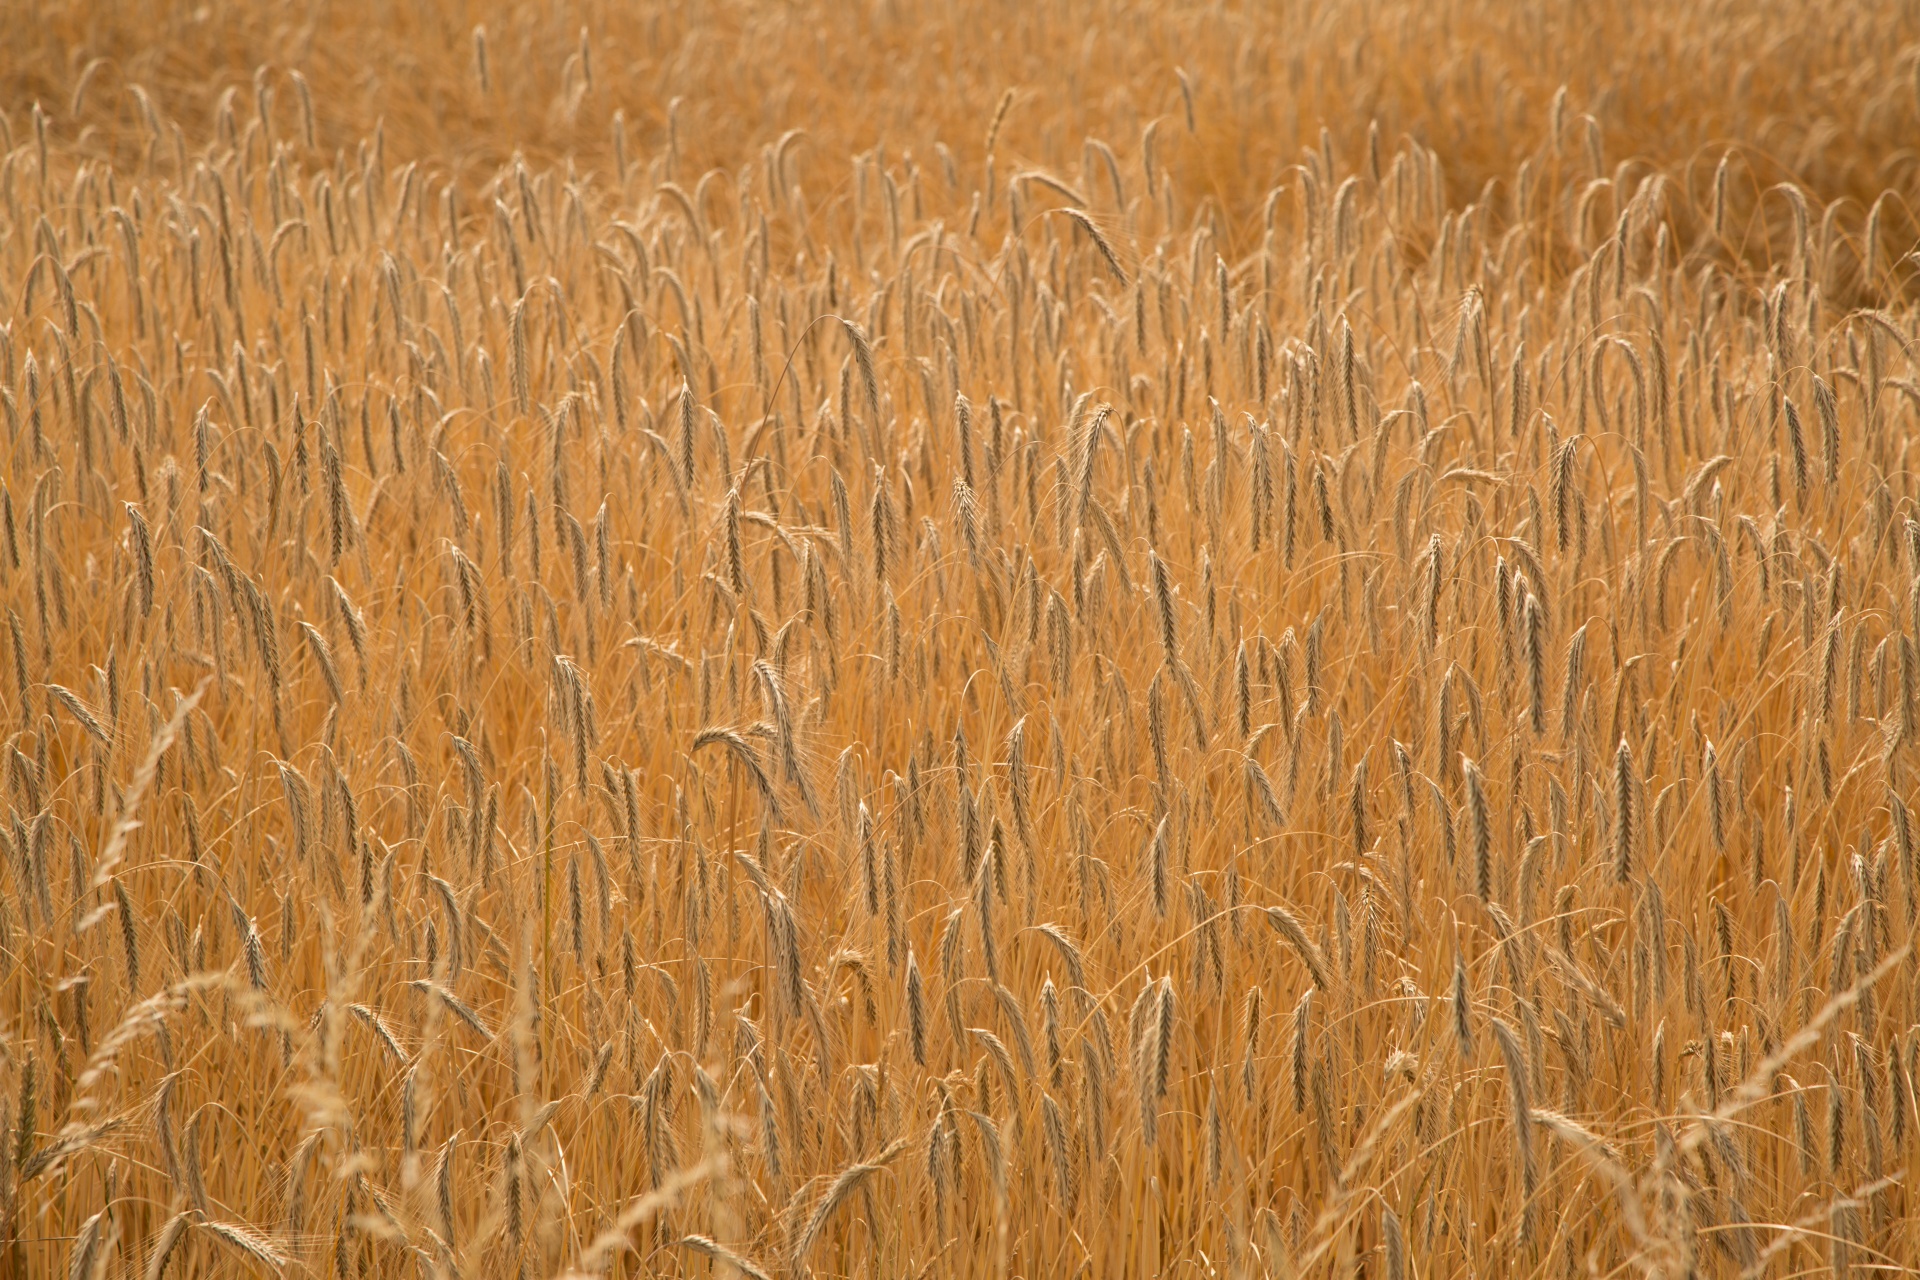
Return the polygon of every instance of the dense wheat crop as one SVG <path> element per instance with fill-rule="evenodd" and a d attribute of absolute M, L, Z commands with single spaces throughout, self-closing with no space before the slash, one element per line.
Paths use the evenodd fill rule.
<path fill-rule="evenodd" d="M 1865 1275 L 1914 1265 L 1920 787 L 1920 268 L 1920 21 L 1907 9 L 1791 3 L 876 4 L 4 3 L 0 84 L 0 1273 L 12 1276 L 1480 1277 Z"/>

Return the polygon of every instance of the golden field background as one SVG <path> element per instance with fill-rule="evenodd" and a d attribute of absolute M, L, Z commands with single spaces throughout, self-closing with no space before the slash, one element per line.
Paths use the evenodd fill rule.
<path fill-rule="evenodd" d="M 854 5 L 156 4 L 0 3 L 0 580 L 6 889 L 0 900 L 0 1274 L 12 1276 L 1768 1276 L 1898 1274 L 1920 1260 L 1909 1172 L 1920 1142 L 1915 749 L 1920 743 L 1920 539 L 1914 474 L 1920 18 L 1893 7 L 1802 4 Z"/>

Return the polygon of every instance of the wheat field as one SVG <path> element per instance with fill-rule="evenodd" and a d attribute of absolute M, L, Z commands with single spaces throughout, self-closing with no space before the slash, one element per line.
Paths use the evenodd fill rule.
<path fill-rule="evenodd" d="M 0 0 L 0 726 L 0 1276 L 187 1277 L 1774 1277 L 1910 1274 L 1917 1265 L 1920 802 L 1920 150 L 1920 14 L 1787 0 L 1576 3 L 737 3 Z"/>

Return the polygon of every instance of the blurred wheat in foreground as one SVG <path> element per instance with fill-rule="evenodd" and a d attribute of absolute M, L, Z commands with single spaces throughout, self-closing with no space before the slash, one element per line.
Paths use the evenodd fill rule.
<path fill-rule="evenodd" d="M 15 2 L 0 66 L 0 788 L 0 1273 L 10 1277 L 1470 1277 L 1888 1275 L 1920 1261 L 1916 816 L 1920 800 L 1920 275 L 1915 266 L 1920 18 L 1791 4 L 1407 5 L 876 7 L 258 6 Z"/>

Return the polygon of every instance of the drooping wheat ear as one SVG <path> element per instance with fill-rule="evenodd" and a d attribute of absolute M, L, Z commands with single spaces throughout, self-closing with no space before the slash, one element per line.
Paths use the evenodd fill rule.
<path fill-rule="evenodd" d="M 1614 840 L 1614 866 L 1616 882 L 1623 885 L 1631 880 L 1633 860 L 1633 795 L 1635 787 L 1632 753 L 1624 736 L 1617 746 L 1615 764 L 1614 811 L 1612 824 Z"/>
<path fill-rule="evenodd" d="M 1150 979 L 1136 1000 L 1131 1021 L 1134 1034 L 1133 1061 L 1143 1140 L 1149 1148 L 1156 1146 L 1160 1099 L 1164 1096 L 1170 1054 L 1171 1018 L 1171 982 L 1164 978 L 1157 983 Z"/>
<path fill-rule="evenodd" d="M 1307 968 L 1315 986 L 1329 991 L 1332 986 L 1326 961 L 1318 946 L 1311 941 L 1297 917 L 1281 905 L 1266 908 L 1266 915 L 1270 924 L 1293 949 Z"/>
<path fill-rule="evenodd" d="M 949 1159 L 947 1151 L 948 1133 L 942 1116 L 936 1116 L 928 1128 L 925 1174 L 934 1191 L 935 1223 L 944 1233 L 947 1201 L 953 1190 L 953 1162 Z"/>
<path fill-rule="evenodd" d="M 1800 417 L 1793 398 L 1784 396 L 1784 409 L 1796 494 L 1804 499 L 1809 480 L 1809 459 Z"/>
<path fill-rule="evenodd" d="M 1154 911 L 1157 916 L 1164 919 L 1168 911 L 1170 882 L 1168 824 L 1171 814 L 1162 816 L 1151 839 L 1149 853 L 1149 871 Z"/>
<path fill-rule="evenodd" d="M 1092 218 L 1080 209 L 1069 207 L 1059 207 L 1049 211 L 1066 216 L 1082 229 L 1093 242 L 1101 257 L 1123 288 L 1129 284 L 1128 275 L 1122 267 L 1114 248 Z"/>
<path fill-rule="evenodd" d="M 1367 804 L 1367 763 L 1364 757 L 1356 763 L 1351 778 L 1349 804 L 1355 857 L 1365 857 L 1369 842 Z"/>
<path fill-rule="evenodd" d="M 890 549 L 894 516 L 884 469 L 875 466 L 874 491 L 870 509 L 873 552 L 874 582 L 884 590 L 888 585 L 888 571 L 891 560 Z"/>
<path fill-rule="evenodd" d="M 1725 806 L 1723 784 L 1717 751 L 1710 738 L 1704 744 L 1702 780 L 1706 791 L 1705 798 L 1711 836 L 1716 850 L 1724 853 L 1726 846 Z"/>
<path fill-rule="evenodd" d="M 1562 702 L 1562 739 L 1571 742 L 1577 726 L 1579 698 L 1582 681 L 1588 624 L 1584 624 L 1574 632 L 1568 643 Z"/>
<path fill-rule="evenodd" d="M 1076 449 L 1074 488 L 1076 499 L 1072 515 L 1072 526 L 1077 529 L 1085 527 L 1093 500 L 1093 483 L 1099 448 L 1111 407 L 1103 403 L 1091 411 L 1092 393 L 1088 392 L 1078 397 L 1069 415 L 1069 436 Z"/>
<path fill-rule="evenodd" d="M 675 1242 L 676 1246 L 699 1253 L 738 1272 L 750 1280 L 770 1280 L 768 1273 L 743 1255 L 705 1236 L 690 1234 Z"/>
<path fill-rule="evenodd" d="M 678 395 L 679 453 L 677 460 L 680 483 L 683 488 L 690 491 L 694 488 L 696 477 L 696 420 L 697 410 L 690 382 L 683 377 Z"/>
<path fill-rule="evenodd" d="M 1827 1090 L 1828 1108 L 1827 1172 L 1836 1177 L 1845 1166 L 1847 1159 L 1847 1140 L 1848 1130 L 1845 1092 L 1835 1071 L 1829 1068 Z"/>
<path fill-rule="evenodd" d="M 1538 1175 L 1532 1135 L 1532 1109 L 1530 1105 L 1527 1065 L 1518 1037 L 1511 1025 L 1497 1017 L 1488 1019 L 1506 1070 L 1515 1128 L 1514 1137 L 1522 1172 L 1522 1238 L 1528 1237 L 1532 1202 L 1537 1185 Z"/>
<path fill-rule="evenodd" d="M 970 1027 L 967 1031 L 987 1052 L 995 1067 L 1005 1093 L 1007 1103 L 1017 1131 L 1022 1123 L 1021 1105 L 1022 1085 L 1021 1078 L 1015 1075 L 1013 1055 L 999 1037 L 986 1028 Z M 1030 1067 L 1030 1063 L 1023 1060 L 1023 1065 Z"/>
<path fill-rule="evenodd" d="M 728 489 L 725 514 L 726 558 L 729 585 L 736 597 L 745 597 L 746 581 L 741 536 L 741 500 L 738 486 Z"/>
<path fill-rule="evenodd" d="M 1492 841 L 1490 812 L 1482 773 L 1475 762 L 1462 756 L 1463 770 L 1467 786 L 1467 808 L 1473 847 L 1475 883 L 1475 892 L 1483 901 L 1492 902 Z"/>
<path fill-rule="evenodd" d="M 123 504 L 128 517 L 130 538 L 134 554 L 141 618 L 151 617 L 154 603 L 154 557 L 151 529 L 146 518 L 137 506 L 129 502 Z"/>
<path fill-rule="evenodd" d="M 509 338 L 510 382 L 516 412 L 523 416 L 529 416 L 532 411 L 530 380 L 530 363 L 525 312 L 527 299 L 524 295 L 513 303 L 509 320 L 510 333 Z"/>
<path fill-rule="evenodd" d="M 799 1234 L 791 1251 L 791 1266 L 795 1272 L 799 1272 L 819 1233 L 833 1213 L 874 1175 L 882 1170 L 910 1145 L 912 1140 L 904 1137 L 895 1140 L 873 1160 L 850 1165 L 841 1170 L 817 1205 Z M 976 1115 L 976 1122 L 985 1119 Z"/>
<path fill-rule="evenodd" d="M 1078 1188 L 1076 1173 L 1069 1149 L 1066 1125 L 1059 1106 L 1051 1095 L 1047 1094 L 1042 1098 L 1043 1128 L 1050 1161 L 1054 1175 L 1055 1189 L 1062 1211 L 1071 1215 L 1077 1202 Z"/>
<path fill-rule="evenodd" d="M 454 1159 L 462 1133 L 456 1130 L 444 1144 L 437 1158 L 434 1172 L 435 1204 L 441 1237 L 450 1242 L 454 1239 L 454 1219 L 453 1192 L 455 1172 Z"/>
<path fill-rule="evenodd" d="M 1358 439 L 1358 413 L 1356 379 L 1356 358 L 1354 336 L 1351 325 L 1343 316 L 1341 324 L 1340 358 L 1344 406 L 1347 414 L 1348 440 Z"/>
<path fill-rule="evenodd" d="M 1664 1017 L 1657 1025 L 1651 1044 L 1650 1055 L 1650 1089 L 1655 1107 L 1661 1106 L 1665 1093 L 1665 1045 L 1666 1025 Z"/>
<path fill-rule="evenodd" d="M 1311 1011 L 1314 988 L 1309 988 L 1302 993 L 1294 1011 L 1293 1032 L 1290 1056 L 1293 1107 L 1296 1115 L 1305 1114 L 1309 1082 Z"/>
<path fill-rule="evenodd" d="M 1272 782 L 1264 769 L 1250 752 L 1243 755 L 1243 768 L 1247 783 L 1250 810 L 1259 813 L 1274 829 L 1285 829 L 1286 819 Z"/>
<path fill-rule="evenodd" d="M 1163 669 L 1157 671 L 1147 690 L 1148 736 L 1155 767 L 1155 775 L 1163 795 L 1170 790 L 1171 776 L 1166 734 Z"/>
<path fill-rule="evenodd" d="M 503 1194 L 506 1208 L 508 1236 L 516 1253 L 522 1246 L 524 1238 L 524 1209 L 522 1201 L 522 1151 L 520 1134 L 514 1133 L 509 1138 L 505 1153 Z"/>
<path fill-rule="evenodd" d="M 1236 648 L 1234 665 L 1233 682 L 1235 701 L 1235 721 L 1239 736 L 1243 739 L 1251 737 L 1253 731 L 1252 718 L 1252 677 L 1247 642 L 1243 640 Z"/>
<path fill-rule="evenodd" d="M 241 935 L 250 984 L 257 991 L 263 991 L 269 986 L 264 949 L 255 923 L 240 907 L 237 901 L 230 898 L 229 902 L 234 916 L 236 931 Z"/>
<path fill-rule="evenodd" d="M 345 702 L 344 691 L 329 644 L 317 630 L 305 621 L 300 621 L 298 626 L 319 669 L 333 705 L 338 706 Z M 461 580 L 464 585 L 466 580 L 463 575 Z M 471 618 L 472 611 L 470 606 L 468 612 Z"/>
<path fill-rule="evenodd" d="M 996 872 L 995 864 L 1003 853 L 997 844 L 991 844 L 981 861 L 976 877 L 974 903 L 983 963 L 990 979 L 997 984 L 1000 980 L 999 965 L 994 923 L 994 900 L 993 885 Z"/>
<path fill-rule="evenodd" d="M 1452 987 L 1452 1004 L 1453 1026 L 1457 1049 L 1463 1061 L 1470 1061 L 1474 1052 L 1474 1042 L 1470 1018 L 1471 1008 L 1467 973 L 1463 954 L 1456 953 Z"/>
<path fill-rule="evenodd" d="M 916 1063 L 924 1067 L 926 1063 L 926 1042 L 927 1018 L 926 999 L 922 974 L 913 951 L 909 947 L 906 974 L 906 996 L 910 1045 Z"/>
<path fill-rule="evenodd" d="M 70 690 L 61 685 L 50 683 L 45 686 L 50 697 L 67 711 L 83 729 L 103 747 L 110 748 L 112 744 L 110 732 L 100 721 L 98 713 Z"/>
<path fill-rule="evenodd" d="M 284 1270 L 289 1264 L 289 1256 L 259 1232 L 244 1224 L 203 1218 L 197 1225 L 203 1230 L 257 1261 L 275 1270 Z"/>
<path fill-rule="evenodd" d="M 880 402 L 875 361 L 871 345 L 865 331 L 854 321 L 841 317 L 836 317 L 849 338 L 859 370 L 872 426 L 876 428 L 880 425 Z"/>
<path fill-rule="evenodd" d="M 1024 746 L 1026 717 L 1022 716 L 1008 733 L 1005 744 L 1010 799 L 1013 811 L 1015 829 L 1021 840 L 1023 847 L 1030 851 L 1033 847 L 1032 815 L 1032 800 Z"/>
<path fill-rule="evenodd" d="M 138 994 L 140 983 L 140 959 L 137 926 L 132 905 L 123 883 L 118 877 L 113 877 L 112 884 L 116 908 L 120 919 L 121 933 L 129 992 Z"/>
<path fill-rule="evenodd" d="M 1544 613 L 1537 595 L 1528 593 L 1523 614 L 1525 649 L 1531 699 L 1531 728 L 1536 735 L 1544 734 L 1546 727 L 1546 680 L 1544 663 L 1545 633 Z"/>
<path fill-rule="evenodd" d="M 1165 659 L 1169 666 L 1179 662 L 1179 645 L 1176 616 L 1169 570 L 1157 553 L 1150 551 L 1149 558 L 1162 645 Z"/>
<path fill-rule="evenodd" d="M 1049 1086 L 1057 1090 L 1063 1088 L 1065 1083 L 1061 1039 L 1061 1017 L 1058 993 L 1049 974 L 1043 984 L 1040 999 L 1043 1033 L 1046 1045 Z"/>
<path fill-rule="evenodd" d="M 1127 1043 L 1134 1056 L 1132 1063 L 1137 1075 L 1144 1076 L 1140 1049 L 1148 1033 L 1147 1023 L 1152 1013 L 1156 987 L 1152 974 L 1148 973 L 1129 1010 L 1127 1029 Z"/>
<path fill-rule="evenodd" d="M 191 1224 L 192 1209 L 184 1209 L 169 1218 L 156 1237 L 145 1274 L 145 1280 L 162 1280 L 172 1256 Z"/>
<path fill-rule="evenodd" d="M 1223 1117 L 1218 1089 L 1210 1087 L 1205 1122 L 1205 1132 L 1203 1161 L 1206 1185 L 1209 1191 L 1217 1192 L 1224 1170 L 1226 1142 Z"/>
<path fill-rule="evenodd" d="M 1429 650 L 1437 646 L 1440 618 L 1440 602 L 1444 579 L 1444 551 L 1441 536 L 1436 532 L 1430 538 L 1426 555 L 1427 563 L 1427 576 L 1425 598 L 1422 614 L 1424 636 Z"/>
<path fill-rule="evenodd" d="M 1106 1074 L 1108 1067 L 1102 1053 L 1111 1053 L 1110 1047 L 1103 1051 L 1092 1038 L 1083 1035 L 1080 1040 L 1079 1063 L 1082 1075 L 1084 1106 L 1081 1114 L 1086 1127 L 1089 1151 L 1095 1161 L 1104 1161 L 1107 1145 Z"/>
<path fill-rule="evenodd" d="M 1387 1280 L 1406 1280 L 1406 1247 L 1399 1216 L 1390 1208 L 1382 1207 L 1381 1226 L 1385 1252 Z"/>
<path fill-rule="evenodd" d="M 771 813 L 778 814 L 779 806 L 772 782 L 752 744 L 737 730 L 726 727 L 711 727 L 697 734 L 689 748 L 690 754 L 710 745 L 718 744 L 726 747 L 743 767 Z"/>
<path fill-rule="evenodd" d="M 205 1112 L 204 1108 L 195 1112 L 188 1122 L 183 1138 L 184 1156 L 181 1163 L 187 1195 L 202 1216 L 210 1214 L 210 1204 L 204 1184 L 199 1151 L 200 1146 L 199 1135 L 200 1124 Z"/>
<path fill-rule="evenodd" d="M 1242 1072 L 1243 1091 L 1248 1102 L 1253 1103 L 1256 1095 L 1256 1080 L 1255 1063 L 1258 1056 L 1263 1012 L 1262 1008 L 1263 996 L 1260 986 L 1256 985 L 1249 988 L 1243 1009 L 1244 1045 Z"/>

